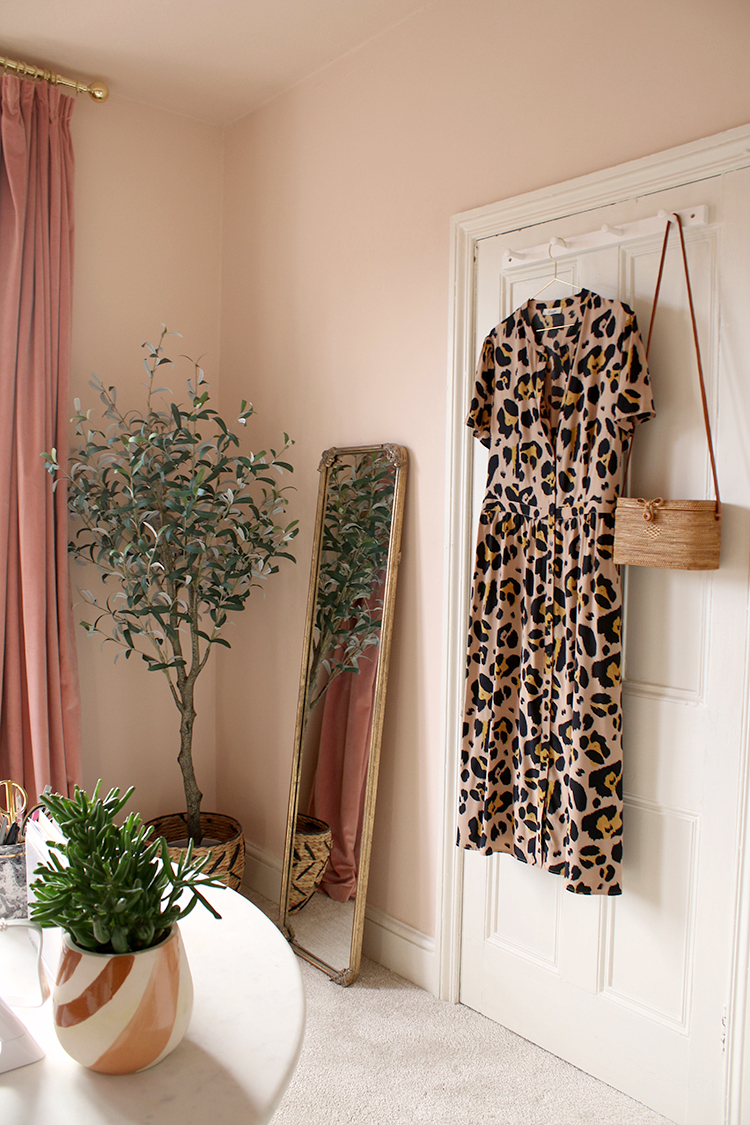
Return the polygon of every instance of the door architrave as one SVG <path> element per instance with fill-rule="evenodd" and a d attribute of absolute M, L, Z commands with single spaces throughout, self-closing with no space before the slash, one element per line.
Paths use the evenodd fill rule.
<path fill-rule="evenodd" d="M 465 653 L 473 547 L 471 536 L 472 436 L 463 422 L 474 382 L 475 347 L 476 250 L 483 239 L 653 194 L 750 166 L 750 124 L 604 170 L 453 216 L 450 227 L 450 305 L 446 445 L 446 482 L 442 737 L 443 741 L 442 818 L 437 929 L 438 997 L 455 1003 L 459 1001 L 463 870 L 463 852 L 455 846 L 455 817 L 463 701 Z M 739 844 L 735 895 L 731 990 L 726 1032 L 725 1125 L 739 1125 L 750 1111 L 750 1082 L 743 1083 L 744 1074 L 750 1075 L 750 986 L 747 969 L 750 958 L 750 708 L 744 707 L 738 816 Z M 750 679 L 750 652 L 746 654 L 745 683 Z"/>

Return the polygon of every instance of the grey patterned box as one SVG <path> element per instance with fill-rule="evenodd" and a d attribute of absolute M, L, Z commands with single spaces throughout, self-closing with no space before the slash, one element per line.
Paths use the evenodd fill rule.
<path fill-rule="evenodd" d="M 25 844 L 21 842 L 13 845 L 0 845 L 0 919 L 24 919 L 28 917 Z"/>

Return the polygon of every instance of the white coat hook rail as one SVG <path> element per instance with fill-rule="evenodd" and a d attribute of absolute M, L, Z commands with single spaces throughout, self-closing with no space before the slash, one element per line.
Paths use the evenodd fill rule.
<path fill-rule="evenodd" d="M 537 248 L 532 248 L 531 250 L 522 252 L 518 251 L 508 251 L 507 256 L 514 264 L 528 259 L 533 255 L 533 251 Z M 552 253 L 552 249 L 559 246 L 567 250 L 567 244 L 561 237 L 553 236 L 547 245 L 547 256 L 554 261 L 554 257 Z"/>
<path fill-rule="evenodd" d="M 655 216 L 616 226 L 605 223 L 597 230 L 580 235 L 569 236 L 564 240 L 554 234 L 548 242 L 518 250 L 508 249 L 504 256 L 504 269 L 510 269 L 549 262 L 549 258 L 576 254 L 617 245 L 638 239 L 656 236 L 663 234 L 665 219 L 673 220 L 673 214 L 662 209 Z M 678 211 L 683 228 L 700 227 L 708 224 L 708 205 L 700 205 Z"/>

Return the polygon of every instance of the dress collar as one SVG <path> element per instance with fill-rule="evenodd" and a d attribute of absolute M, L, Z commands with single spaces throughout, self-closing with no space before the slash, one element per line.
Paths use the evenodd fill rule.
<path fill-rule="evenodd" d="M 591 305 L 592 300 L 595 295 L 592 291 L 582 288 L 578 293 L 549 302 L 535 302 L 533 298 L 529 298 L 516 312 L 517 324 L 523 336 L 532 343 L 538 358 L 546 364 L 547 358 L 547 353 L 543 345 L 539 343 L 532 324 L 532 319 L 531 307 L 547 309 L 552 306 L 562 311 L 578 307 L 579 315 L 578 319 L 582 322 L 586 311 Z M 584 326 L 581 322 L 581 332 Z"/>

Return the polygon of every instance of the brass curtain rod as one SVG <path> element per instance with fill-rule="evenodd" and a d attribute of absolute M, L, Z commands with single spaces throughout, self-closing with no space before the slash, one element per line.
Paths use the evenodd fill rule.
<path fill-rule="evenodd" d="M 102 81 L 97 80 L 88 85 L 33 65 L 0 56 L 0 65 L 3 69 L 15 72 L 17 76 L 44 81 L 53 86 L 63 86 L 74 90 L 76 94 L 81 93 L 88 93 L 95 102 L 105 102 L 109 96 L 109 90 L 106 84 Z"/>

